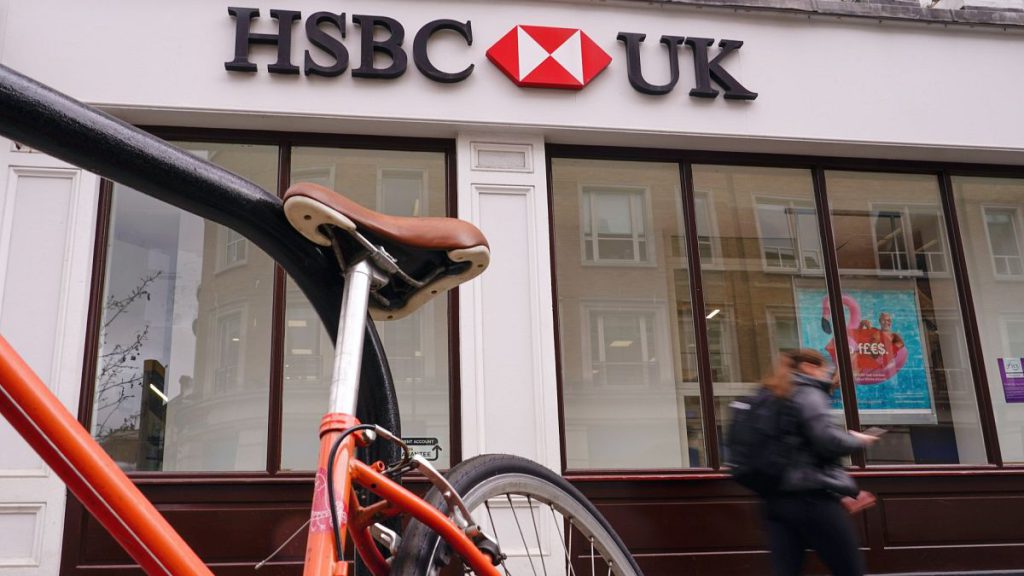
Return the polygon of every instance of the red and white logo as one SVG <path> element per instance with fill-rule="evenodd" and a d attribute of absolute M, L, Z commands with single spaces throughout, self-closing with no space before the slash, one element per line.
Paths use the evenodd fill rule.
<path fill-rule="evenodd" d="M 515 83 L 523 87 L 581 89 L 606 68 L 611 61 L 611 57 L 580 29 L 518 25 L 487 50 L 487 57 Z"/>

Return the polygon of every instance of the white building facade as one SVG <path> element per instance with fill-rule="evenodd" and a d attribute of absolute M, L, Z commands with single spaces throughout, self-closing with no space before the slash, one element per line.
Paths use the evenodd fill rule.
<path fill-rule="evenodd" d="M 175 143 L 278 194 L 297 181 L 319 182 L 384 213 L 459 217 L 479 225 L 492 246 L 492 269 L 450 296 L 393 325 L 379 324 L 401 401 L 403 436 L 421 439 L 441 468 L 486 451 L 520 453 L 568 476 L 605 511 L 648 574 L 746 574 L 767 570 L 754 499 L 727 480 L 724 442 L 729 400 L 754 390 L 782 350 L 812 346 L 833 357 L 844 379 L 834 410 L 847 425 L 890 430 L 878 448 L 850 462 L 865 488 L 878 492 L 881 505 L 858 521 L 872 572 L 1018 569 L 1024 492 L 1024 318 L 1024 137 L 1020 133 L 1024 14 L 1010 10 L 954 11 L 901 4 L 813 9 L 801 3 L 763 7 L 718 2 L 354 1 L 281 0 L 274 3 L 0 2 L 0 63 Z M 332 346 L 309 302 L 268 256 L 239 234 L 6 139 L 1 140 L 0 167 L 0 330 L 205 558 L 224 575 L 245 572 L 305 521 Z M 0 574 L 111 573 L 131 564 L 6 424 L 1 422 L 0 533 Z M 298 573 L 302 547 L 295 542 L 275 565 L 281 573 Z M 246 530 L 217 529 L 216 518 Z"/>

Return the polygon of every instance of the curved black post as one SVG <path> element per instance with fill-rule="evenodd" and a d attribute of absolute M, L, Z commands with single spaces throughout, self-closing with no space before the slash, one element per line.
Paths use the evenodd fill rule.
<path fill-rule="evenodd" d="M 311 301 L 331 336 L 335 337 L 340 304 L 340 273 L 333 257 L 325 250 L 307 241 L 287 223 L 279 198 L 245 179 L 176 147 L 158 138 L 56 91 L 6 67 L 0 65 L 0 135 L 130 187 L 187 211 L 232 228 L 252 241 L 283 266 Z"/>
<path fill-rule="evenodd" d="M 187 211 L 234 229 L 265 251 L 287 271 L 314 306 L 332 340 L 336 338 L 340 309 L 342 278 L 336 260 L 331 252 L 308 241 L 287 223 L 280 198 L 249 181 L 4 66 L 0 65 L 0 135 L 122 184 Z M 368 326 L 362 379 L 367 392 L 376 396 L 367 419 L 398 433 L 398 411 L 389 369 L 372 322 Z"/>

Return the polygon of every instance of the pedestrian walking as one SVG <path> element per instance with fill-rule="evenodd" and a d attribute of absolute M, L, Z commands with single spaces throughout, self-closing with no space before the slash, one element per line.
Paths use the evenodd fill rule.
<path fill-rule="evenodd" d="M 851 514 L 875 504 L 873 495 L 859 490 L 855 481 L 842 466 L 841 459 L 876 441 L 877 437 L 840 428 L 833 423 L 830 408 L 834 386 L 831 368 L 820 353 L 811 349 L 802 349 L 783 355 L 776 374 L 765 385 L 775 397 L 788 399 L 796 423 L 791 462 L 782 472 L 777 489 L 764 493 L 764 519 L 775 576 L 796 576 L 802 573 L 805 549 L 812 548 L 835 576 L 862 576 L 864 569 Z"/>

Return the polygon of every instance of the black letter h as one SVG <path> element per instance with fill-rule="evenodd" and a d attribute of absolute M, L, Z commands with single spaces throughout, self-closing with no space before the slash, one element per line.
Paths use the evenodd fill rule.
<path fill-rule="evenodd" d="M 225 63 L 225 69 L 231 71 L 256 72 L 257 66 L 248 60 L 249 49 L 250 45 L 259 44 L 276 45 L 278 49 L 278 57 L 276 62 L 268 66 L 268 71 L 272 73 L 287 74 L 299 74 L 299 67 L 292 65 L 290 61 L 290 56 L 292 41 L 292 24 L 301 18 L 301 12 L 297 11 L 271 9 L 270 15 L 279 21 L 279 34 L 251 33 L 251 19 L 259 17 L 259 9 L 228 7 L 228 13 L 236 18 L 235 52 L 234 60 Z"/>

